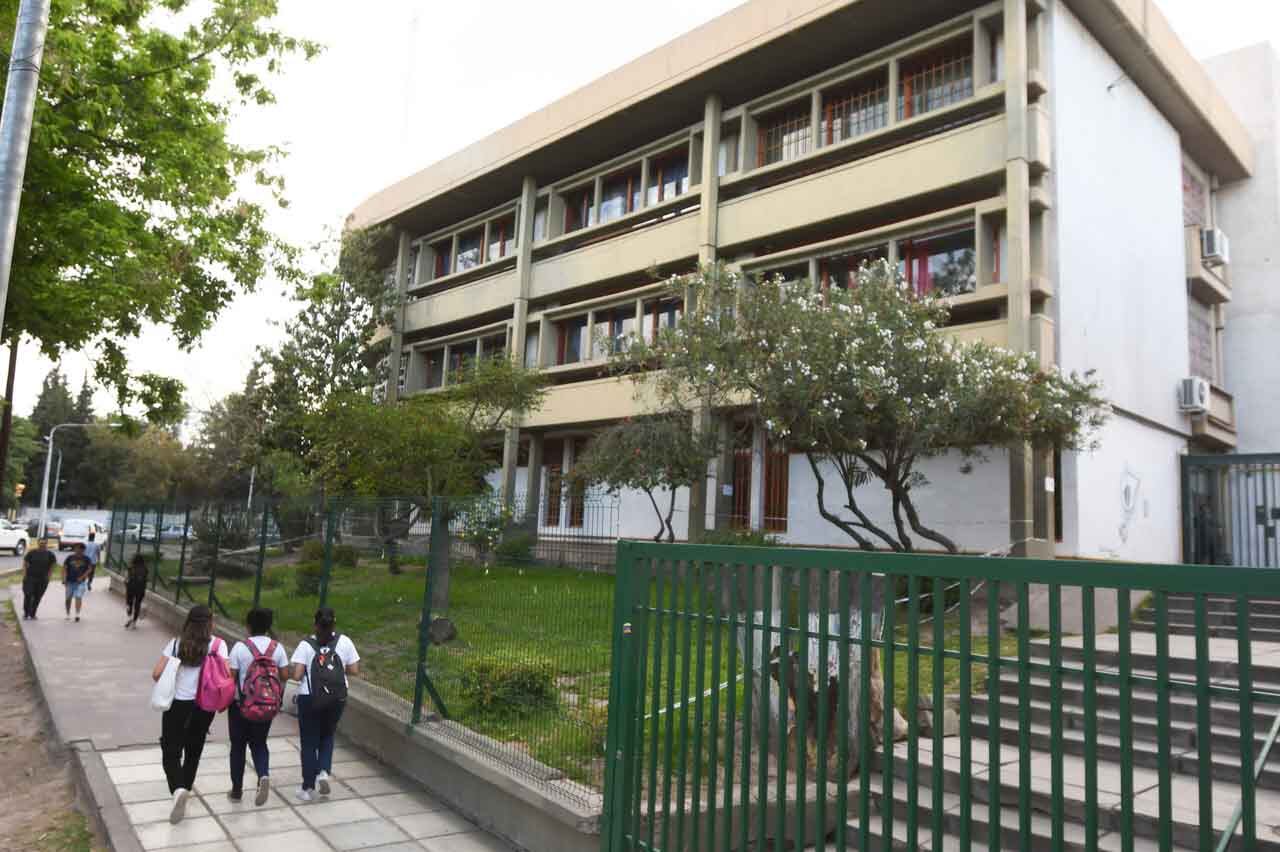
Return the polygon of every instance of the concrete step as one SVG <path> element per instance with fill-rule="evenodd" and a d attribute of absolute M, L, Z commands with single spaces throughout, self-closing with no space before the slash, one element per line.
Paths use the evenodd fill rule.
<path fill-rule="evenodd" d="M 1217 681 L 1237 681 L 1239 668 L 1235 659 L 1211 659 L 1209 666 L 1210 677 Z M 1168 664 L 1170 674 L 1182 678 L 1194 678 L 1196 671 L 1196 662 L 1193 656 L 1179 656 L 1171 649 Z M 1154 675 L 1157 667 L 1157 658 L 1155 654 L 1135 649 L 1130 655 L 1131 666 L 1135 674 Z M 1255 664 L 1250 668 L 1255 687 L 1261 684 L 1270 684 L 1280 687 L 1280 667 Z M 1119 651 L 1097 648 L 1094 657 L 1096 667 L 1115 672 L 1119 665 Z M 1061 649 L 1063 662 L 1079 667 L 1083 665 L 1084 657 L 1083 648 L 1065 644 Z M 1030 642 L 1030 657 L 1040 662 L 1048 662 L 1050 655 L 1050 646 L 1048 642 L 1041 640 Z"/>
<path fill-rule="evenodd" d="M 1208 609 L 1206 613 L 1206 624 L 1210 626 L 1218 626 L 1237 627 L 1239 617 L 1234 607 L 1230 609 L 1217 610 Z M 1270 629 L 1280 629 L 1280 613 L 1259 612 L 1251 608 L 1247 618 L 1252 626 Z M 1195 609 L 1170 606 L 1167 611 L 1168 619 L 1172 622 L 1194 624 L 1196 615 Z M 1135 614 L 1135 618 L 1154 622 L 1155 610 L 1148 609 Z"/>
<path fill-rule="evenodd" d="M 1280 627 L 1276 628 L 1261 626 L 1251 622 L 1249 632 L 1250 638 L 1256 642 L 1280 642 Z M 1236 626 L 1213 625 L 1209 624 L 1206 629 L 1210 637 L 1235 639 L 1239 636 Z M 1190 636 L 1196 635 L 1195 621 L 1181 622 L 1169 621 L 1168 631 L 1171 635 Z M 1157 632 L 1155 621 L 1144 618 L 1134 618 L 1132 623 L 1134 630 L 1153 633 Z"/>
<path fill-rule="evenodd" d="M 1209 595 L 1204 598 L 1209 611 L 1229 611 L 1234 613 L 1237 603 L 1237 597 L 1225 595 Z M 1249 607 L 1251 612 L 1260 613 L 1280 614 L 1280 600 L 1273 598 L 1249 598 Z M 1169 606 L 1193 610 L 1197 595 L 1189 593 L 1170 593 L 1167 597 Z"/>

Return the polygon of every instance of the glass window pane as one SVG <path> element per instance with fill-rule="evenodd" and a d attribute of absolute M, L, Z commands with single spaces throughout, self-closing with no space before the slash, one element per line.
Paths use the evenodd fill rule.
<path fill-rule="evenodd" d="M 437 388 L 442 385 L 444 372 L 444 349 L 436 349 L 425 353 L 425 360 L 426 388 Z"/>
<path fill-rule="evenodd" d="M 525 343 L 524 362 L 525 368 L 532 369 L 541 366 L 539 362 L 539 330 L 538 326 L 530 326 L 527 331 Z"/>
<path fill-rule="evenodd" d="M 487 249 L 486 259 L 492 261 L 509 256 L 513 252 L 515 235 L 515 216 L 510 216 L 491 221 L 489 227 L 489 243 Z"/>
<path fill-rule="evenodd" d="M 736 132 L 721 137 L 718 153 L 718 175 L 723 176 L 738 171 L 738 160 L 739 136 Z"/>
<path fill-rule="evenodd" d="M 538 201 L 535 205 L 533 227 L 533 240 L 538 241 L 546 239 L 547 235 L 548 209 L 548 202 L 545 198 Z"/>
<path fill-rule="evenodd" d="M 643 326 L 644 339 L 648 342 L 653 342 L 661 329 L 676 327 L 683 314 L 683 299 L 676 297 L 665 297 L 649 300 L 644 303 L 643 310 L 644 321 Z"/>
<path fill-rule="evenodd" d="M 563 320 L 558 323 L 557 358 L 557 364 L 566 364 L 577 363 L 582 360 L 585 349 L 588 319 L 584 316 Z"/>
<path fill-rule="evenodd" d="M 479 265 L 481 258 L 481 246 L 483 238 L 483 230 L 478 229 L 459 236 L 458 241 L 458 250 L 456 262 L 457 271 L 461 272 Z"/>
<path fill-rule="evenodd" d="M 651 205 L 677 197 L 688 191 L 689 185 L 688 152 L 682 150 L 655 159 L 651 162 L 647 202 Z"/>
<path fill-rule="evenodd" d="M 858 272 L 863 266 L 888 257 L 888 249 L 887 244 L 863 248 L 821 259 L 819 263 L 819 276 L 821 287 L 833 286 L 844 289 L 856 286 Z"/>
<path fill-rule="evenodd" d="M 432 278 L 438 278 L 450 274 L 452 270 L 451 254 L 452 250 L 452 239 L 447 239 L 434 243 L 431 247 L 434 257 Z"/>
<path fill-rule="evenodd" d="M 976 286 L 975 245 L 973 229 L 969 228 L 905 241 L 901 245 L 900 269 L 917 293 L 924 294 L 932 291 L 947 296 L 973 292 Z"/>

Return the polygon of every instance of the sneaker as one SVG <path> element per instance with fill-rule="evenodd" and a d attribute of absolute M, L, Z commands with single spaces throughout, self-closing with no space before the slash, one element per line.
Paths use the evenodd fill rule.
<path fill-rule="evenodd" d="M 185 815 L 185 810 L 189 794 L 187 790 L 179 788 L 174 792 L 174 802 L 170 813 L 169 820 L 171 824 L 177 824 L 181 822 Z"/>
<path fill-rule="evenodd" d="M 263 776 L 258 779 L 257 791 L 254 801 L 255 806 L 260 807 L 266 804 L 269 796 L 270 788 L 269 776 Z"/>
<path fill-rule="evenodd" d="M 131 626 L 131 622 L 127 621 L 124 625 L 124 629 L 129 629 Z"/>
<path fill-rule="evenodd" d="M 317 776 L 317 790 L 321 796 L 327 796 L 331 794 L 330 775 L 322 769 Z"/>
<path fill-rule="evenodd" d="M 227 793 L 228 799 L 232 802 L 237 803 L 241 801 L 243 795 L 242 791 L 232 790 Z"/>
<path fill-rule="evenodd" d="M 301 802 L 311 802 L 315 799 L 313 792 L 304 788 L 299 787 L 295 795 L 296 799 Z"/>

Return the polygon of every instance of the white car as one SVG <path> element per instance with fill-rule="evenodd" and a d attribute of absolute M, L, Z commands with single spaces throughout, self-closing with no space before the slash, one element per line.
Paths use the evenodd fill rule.
<path fill-rule="evenodd" d="M 87 543 L 89 534 L 95 533 L 94 541 L 101 545 L 105 546 L 108 532 L 105 526 L 95 521 L 88 519 L 69 519 L 63 522 L 62 530 L 58 546 L 59 550 L 69 549 L 78 544 Z"/>
<path fill-rule="evenodd" d="M 11 550 L 15 556 L 23 557 L 28 547 L 29 538 L 26 528 L 11 523 L 6 520 L 0 520 L 0 550 Z"/>

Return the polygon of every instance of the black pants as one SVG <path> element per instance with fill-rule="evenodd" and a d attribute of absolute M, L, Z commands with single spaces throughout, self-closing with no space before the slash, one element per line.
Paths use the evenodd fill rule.
<path fill-rule="evenodd" d="M 30 617 L 36 615 L 40 602 L 48 587 L 48 578 L 24 577 L 23 583 L 24 601 L 24 615 Z"/>
<path fill-rule="evenodd" d="M 302 756 L 302 787 L 306 790 L 314 790 L 317 776 L 320 771 L 331 772 L 336 730 L 345 706 L 345 701 L 339 701 L 322 710 L 316 710 L 312 705 L 312 696 L 299 694 L 297 702 L 300 737 L 300 748 Z"/>
<path fill-rule="evenodd" d="M 169 710 L 163 714 L 161 742 L 163 767 L 171 794 L 178 789 L 192 790 L 207 735 L 215 714 L 198 708 L 193 700 L 174 700 Z"/>
<path fill-rule="evenodd" d="M 228 731 L 230 742 L 230 770 L 233 791 L 240 792 L 243 788 L 243 779 L 246 766 L 246 747 L 251 753 L 256 774 L 259 778 L 269 775 L 269 754 L 267 741 L 272 721 L 254 722 L 244 719 L 240 712 L 239 701 L 232 703 L 228 709 Z"/>
<path fill-rule="evenodd" d="M 146 588 L 145 580 L 140 582 L 130 581 L 126 584 L 126 608 L 129 619 L 135 620 L 140 616 L 142 603 L 145 596 Z"/>

